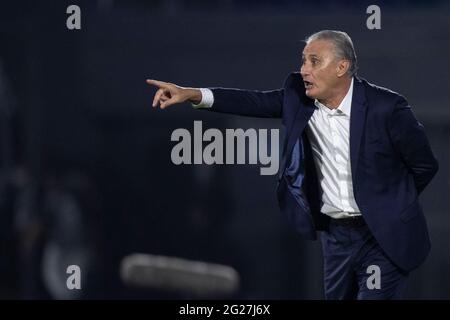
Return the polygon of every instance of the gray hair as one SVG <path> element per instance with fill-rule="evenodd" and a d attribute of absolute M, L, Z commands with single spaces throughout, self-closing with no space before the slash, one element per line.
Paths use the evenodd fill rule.
<path fill-rule="evenodd" d="M 332 43 L 334 48 L 335 54 L 338 58 L 347 60 L 350 62 L 350 66 L 347 72 L 350 76 L 356 75 L 357 69 L 357 59 L 355 51 L 352 40 L 347 33 L 341 31 L 329 30 L 323 30 L 309 36 L 305 41 L 308 44 L 313 41 L 318 40 L 323 40 L 328 41 Z"/>

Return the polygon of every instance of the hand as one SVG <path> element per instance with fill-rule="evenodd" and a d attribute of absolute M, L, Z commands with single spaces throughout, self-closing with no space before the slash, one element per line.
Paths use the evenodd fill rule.
<path fill-rule="evenodd" d="M 153 85 L 159 88 L 158 89 L 153 100 L 152 106 L 155 107 L 159 104 L 161 109 L 165 108 L 172 105 L 182 103 L 186 101 L 189 101 L 195 104 L 199 104 L 202 98 L 200 89 L 191 88 L 187 88 L 181 87 L 171 83 L 148 79 L 146 81 L 149 85 Z"/>

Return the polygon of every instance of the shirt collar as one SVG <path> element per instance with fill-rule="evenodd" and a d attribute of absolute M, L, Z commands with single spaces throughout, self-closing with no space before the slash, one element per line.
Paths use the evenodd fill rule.
<path fill-rule="evenodd" d="M 352 102 L 353 90 L 354 78 L 352 77 L 350 86 L 348 91 L 344 98 L 341 102 L 339 106 L 334 110 L 332 110 L 328 108 L 321 103 L 316 99 L 315 99 L 314 103 L 316 107 L 320 108 L 321 107 L 326 111 L 331 113 L 335 113 L 339 110 L 344 114 L 348 116 L 350 116 L 351 112 L 351 106 Z"/>

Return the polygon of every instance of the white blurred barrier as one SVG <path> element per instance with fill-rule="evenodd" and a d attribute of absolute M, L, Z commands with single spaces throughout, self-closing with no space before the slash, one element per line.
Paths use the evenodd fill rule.
<path fill-rule="evenodd" d="M 121 278 L 124 283 L 129 286 L 135 286 L 162 290 L 204 297 L 214 297 L 230 295 L 236 292 L 239 288 L 239 276 L 235 269 L 228 266 L 204 262 L 187 260 L 179 258 L 153 255 L 147 254 L 132 254 L 122 259 L 120 270 Z"/>

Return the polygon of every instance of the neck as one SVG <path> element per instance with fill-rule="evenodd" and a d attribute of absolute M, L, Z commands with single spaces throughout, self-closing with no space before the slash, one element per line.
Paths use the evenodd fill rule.
<path fill-rule="evenodd" d="M 338 108 L 348 92 L 350 88 L 352 78 L 350 77 L 351 78 L 347 78 L 340 83 L 335 89 L 333 93 L 330 97 L 322 99 L 318 99 L 318 101 L 330 109 L 334 109 Z"/>

